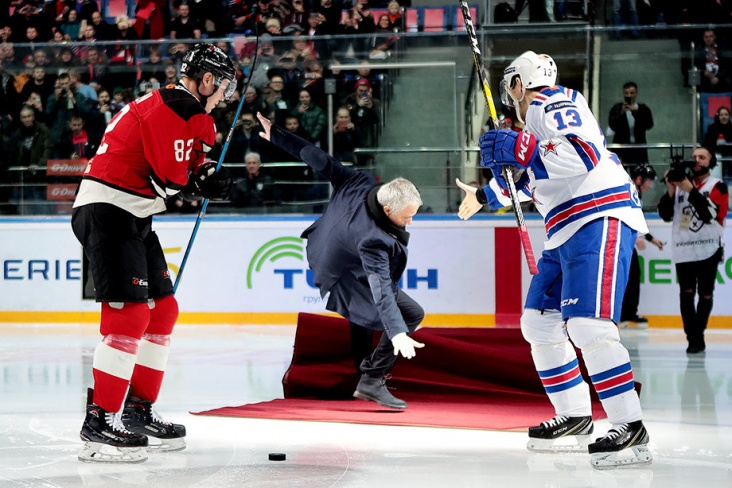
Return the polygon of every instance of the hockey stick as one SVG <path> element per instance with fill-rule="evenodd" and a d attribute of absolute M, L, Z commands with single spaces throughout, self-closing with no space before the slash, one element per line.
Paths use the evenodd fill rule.
<path fill-rule="evenodd" d="M 250 75 L 240 95 L 241 98 L 233 119 L 231 126 L 216 165 L 216 172 L 218 172 L 222 164 L 245 100 L 245 95 L 247 90 L 250 85 L 258 53 L 259 36 L 256 36 L 255 45 L 255 53 L 250 70 Z M 199 212 L 190 238 L 175 280 L 173 291 L 175 293 L 178 287 L 193 245 L 194 240 L 196 236 L 202 220 L 204 216 L 209 202 L 209 198 L 205 198 Z"/>
<path fill-rule="evenodd" d="M 488 81 L 477 36 L 467 0 L 460 0 L 460 5 L 464 19 L 465 28 L 469 38 L 473 55 L 475 67 L 482 87 L 485 100 L 489 113 L 489 122 L 492 129 L 498 129 L 497 113 Z M 521 241 L 529 271 L 531 275 L 539 274 L 530 239 L 518 197 L 513 176 L 513 170 L 508 166 L 503 166 L 503 175 L 507 183 L 509 196 L 512 202 Z"/>

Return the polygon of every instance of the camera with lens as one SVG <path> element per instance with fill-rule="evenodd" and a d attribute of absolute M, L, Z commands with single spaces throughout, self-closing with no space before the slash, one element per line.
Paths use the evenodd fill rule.
<path fill-rule="evenodd" d="M 685 179 L 694 180 L 694 175 L 693 170 L 696 165 L 696 160 L 684 160 L 679 157 L 674 157 L 671 164 L 671 168 L 666 175 L 665 181 L 672 182 L 680 182 Z"/>

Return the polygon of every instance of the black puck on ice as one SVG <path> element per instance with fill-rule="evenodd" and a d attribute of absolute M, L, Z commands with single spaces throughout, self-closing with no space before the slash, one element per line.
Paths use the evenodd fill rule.
<path fill-rule="evenodd" d="M 271 461 L 285 461 L 286 459 L 286 454 L 284 453 L 269 453 L 268 458 Z"/>

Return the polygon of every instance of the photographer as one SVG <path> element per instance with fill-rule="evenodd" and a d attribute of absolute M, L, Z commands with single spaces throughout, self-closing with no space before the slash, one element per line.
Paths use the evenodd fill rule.
<path fill-rule="evenodd" d="M 646 105 L 637 103 L 638 86 L 635 82 L 629 81 L 623 85 L 624 101 L 613 106 L 609 114 L 609 130 L 607 136 L 613 135 L 613 144 L 647 144 L 646 132 L 652 129 L 654 125 L 651 109 Z M 625 149 L 620 148 L 613 150 L 624 164 L 648 163 L 648 154 L 646 148 L 635 148 Z"/>
<path fill-rule="evenodd" d="M 677 279 L 680 289 L 680 310 L 688 343 L 687 354 L 697 354 L 705 351 L 704 333 L 713 305 L 713 294 L 718 264 L 723 260 L 723 236 L 725 220 L 728 210 L 728 189 L 725 183 L 709 174 L 716 165 L 716 157 L 707 147 L 698 147 L 692 153 L 692 161 L 675 163 L 663 176 L 668 190 L 662 197 L 658 205 L 659 214 L 664 221 L 673 221 L 672 240 L 672 258 L 676 267 Z M 695 293 L 700 295 L 695 305 Z"/>

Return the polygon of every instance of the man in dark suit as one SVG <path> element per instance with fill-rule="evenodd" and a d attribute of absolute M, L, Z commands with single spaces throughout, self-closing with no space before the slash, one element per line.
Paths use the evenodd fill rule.
<path fill-rule="evenodd" d="M 288 152 L 328 178 L 334 189 L 326 212 L 301 235 L 308 240 L 306 249 L 309 263 L 322 296 L 330 293 L 326 308 L 347 318 L 353 327 L 384 331 L 377 346 L 360 364 L 361 377 L 353 397 L 372 401 L 389 408 L 404 409 L 408 404 L 390 394 L 385 385 L 387 373 L 394 367 L 398 353 L 408 359 L 415 356 L 415 348 L 424 347 L 409 336 L 421 322 L 424 316 L 423 308 L 397 286 L 406 266 L 409 235 L 406 228 L 422 203 L 419 193 L 412 183 L 400 177 L 380 186 L 370 174 L 347 167 L 307 141 L 275 125 L 259 113 L 264 133 L 262 137 Z"/>

